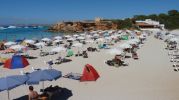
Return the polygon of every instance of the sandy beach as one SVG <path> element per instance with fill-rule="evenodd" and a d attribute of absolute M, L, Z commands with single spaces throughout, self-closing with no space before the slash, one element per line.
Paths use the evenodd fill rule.
<path fill-rule="evenodd" d="M 179 90 L 178 86 L 179 82 L 178 72 L 173 71 L 172 63 L 170 61 L 167 50 L 165 50 L 165 43 L 161 40 L 155 39 L 152 35 L 148 37 L 146 42 L 138 51 L 139 60 L 135 60 L 131 58 L 125 60 L 130 66 L 120 67 L 118 68 L 109 66 L 103 62 L 106 60 L 113 58 L 113 56 L 106 53 L 106 50 L 100 50 L 100 52 L 88 52 L 89 58 L 85 59 L 81 57 L 77 57 L 73 56 L 69 58 L 72 59 L 72 62 L 60 64 L 61 65 L 53 65 L 53 68 L 62 71 L 63 76 L 64 75 L 71 72 L 78 73 L 82 73 L 85 64 L 89 64 L 93 65 L 100 75 L 100 77 L 97 81 L 91 82 L 81 82 L 65 78 L 61 78 L 55 81 L 50 81 L 52 82 L 46 81 L 45 84 L 45 88 L 51 85 L 55 86 L 56 85 L 67 88 L 67 89 L 71 90 L 73 95 L 68 99 L 71 100 L 128 100 L 179 100 Z M 44 64 L 44 61 L 48 61 L 50 59 L 55 59 L 59 56 L 58 54 L 54 55 L 49 55 L 44 57 L 40 57 L 39 54 L 40 50 L 32 51 L 34 50 L 29 50 L 29 54 L 38 57 L 38 59 L 28 60 L 30 64 L 29 66 L 23 69 L 18 69 L 12 70 L 8 69 L 0 68 L 0 76 L 11 75 L 19 75 L 21 70 L 24 70 L 24 72 L 32 72 L 30 67 L 39 68 L 44 68 L 49 65 Z M 13 99 L 18 98 L 24 95 L 28 95 L 28 85 L 23 85 L 10 90 L 10 98 Z M 0 93 L 1 100 L 7 100 L 7 93 L 8 92 L 4 91 Z M 35 89 L 40 93 L 40 89 L 42 88 L 41 82 L 39 85 L 34 85 Z M 45 47 L 44 50 L 45 51 L 51 50 L 52 47 Z"/>

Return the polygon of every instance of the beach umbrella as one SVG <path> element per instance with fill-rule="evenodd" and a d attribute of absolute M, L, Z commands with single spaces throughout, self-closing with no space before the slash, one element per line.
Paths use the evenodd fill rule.
<path fill-rule="evenodd" d="M 56 43 L 61 42 L 64 40 L 57 39 L 52 42 Z"/>
<path fill-rule="evenodd" d="M 70 42 L 74 41 L 75 39 L 71 37 L 72 38 L 68 38 L 67 41 Z"/>
<path fill-rule="evenodd" d="M 14 45 L 9 48 L 12 49 L 13 49 L 17 51 L 21 51 L 25 50 L 26 47 L 21 45 Z"/>
<path fill-rule="evenodd" d="M 26 83 L 29 85 L 38 84 L 40 83 L 41 80 L 43 83 L 43 90 L 44 88 L 44 81 L 52 81 L 57 79 L 61 77 L 62 75 L 61 71 L 60 71 L 53 69 L 47 69 L 43 70 L 38 70 L 33 72 L 28 75 L 29 79 L 29 81 L 28 79 Z"/>
<path fill-rule="evenodd" d="M 177 38 L 172 38 L 170 39 L 169 40 L 169 41 L 174 42 L 179 42 L 179 39 Z"/>
<path fill-rule="evenodd" d="M 82 47 L 84 45 L 81 43 L 76 43 L 71 46 L 75 47 Z"/>
<path fill-rule="evenodd" d="M 48 38 L 44 38 L 40 40 L 47 42 L 51 41 L 52 40 Z"/>
<path fill-rule="evenodd" d="M 10 46 L 17 44 L 14 42 L 9 41 L 9 42 L 4 43 L 4 45 L 9 47 Z"/>
<path fill-rule="evenodd" d="M 85 36 L 85 33 L 82 33 L 79 35 L 84 36 Z"/>
<path fill-rule="evenodd" d="M 112 38 L 110 37 L 105 37 L 105 40 L 108 41 L 112 40 Z"/>
<path fill-rule="evenodd" d="M 101 42 L 104 42 L 104 38 L 99 38 L 95 41 Z"/>
<path fill-rule="evenodd" d="M 175 35 L 171 34 L 165 36 L 165 40 L 170 39 L 175 37 Z"/>
<path fill-rule="evenodd" d="M 43 42 L 38 42 L 40 43 L 36 43 L 35 46 L 40 47 L 46 46 L 45 45 L 45 43 Z"/>
<path fill-rule="evenodd" d="M 108 32 L 104 32 L 103 36 L 105 37 L 109 36 L 109 33 Z"/>
<path fill-rule="evenodd" d="M 69 35 L 67 35 L 63 37 L 67 38 L 71 38 L 71 36 Z"/>
<path fill-rule="evenodd" d="M 133 48 L 132 47 L 131 45 L 127 43 L 124 43 L 118 46 L 123 49 L 129 48 Z"/>
<path fill-rule="evenodd" d="M 86 40 L 87 43 L 94 43 L 94 40 L 93 40 L 89 39 L 91 40 Z"/>
<path fill-rule="evenodd" d="M 36 42 L 33 40 L 24 40 L 25 43 L 34 44 Z"/>
<path fill-rule="evenodd" d="M 81 36 L 77 37 L 78 40 L 85 40 L 85 38 Z"/>
<path fill-rule="evenodd" d="M 91 47 L 94 45 L 92 45 L 94 42 L 94 40 L 93 40 L 89 39 L 91 40 L 86 40 L 86 43 L 90 43 Z"/>
<path fill-rule="evenodd" d="M 60 47 L 53 48 L 51 51 L 54 52 L 59 52 L 66 51 L 66 48 L 60 46 Z"/>
<path fill-rule="evenodd" d="M 122 35 L 118 34 L 114 34 L 116 35 L 112 35 L 111 38 L 116 39 L 117 39 Z"/>
<path fill-rule="evenodd" d="M 13 55 L 15 56 L 11 56 L 13 57 L 5 61 L 4 66 L 4 68 L 13 69 L 24 68 L 29 65 L 29 63 L 25 57 L 20 55 Z"/>
<path fill-rule="evenodd" d="M 139 43 L 137 42 L 132 40 L 128 40 L 130 41 L 125 42 L 132 45 L 133 44 L 137 45 Z"/>
<path fill-rule="evenodd" d="M 92 35 L 95 37 L 99 37 L 99 34 L 95 33 L 97 34 Z"/>
<path fill-rule="evenodd" d="M 79 48 L 78 49 L 78 53 L 80 50 L 79 49 L 84 45 L 81 43 L 76 43 L 71 46 Z"/>
<path fill-rule="evenodd" d="M 8 96 L 8 100 L 10 100 L 9 91 L 10 90 L 14 88 L 23 84 L 25 84 L 25 83 L 28 79 L 29 78 L 25 75 L 12 75 L 14 76 L 9 76 L 0 78 L 0 91 L 2 91 L 7 90 Z"/>
<path fill-rule="evenodd" d="M 78 37 L 79 35 L 78 34 L 74 34 L 73 37 Z"/>
<path fill-rule="evenodd" d="M 61 36 L 57 36 L 55 37 L 54 38 L 54 39 L 59 40 L 63 39 L 62 38 Z"/>
<path fill-rule="evenodd" d="M 119 49 L 114 48 L 107 51 L 107 53 L 111 55 L 119 55 L 123 54 L 123 51 Z"/>
<path fill-rule="evenodd" d="M 143 35 L 140 35 L 139 38 L 143 39 L 147 38 Z"/>
<path fill-rule="evenodd" d="M 134 38 L 136 39 L 132 39 L 130 40 L 138 43 L 141 42 L 139 41 L 141 40 Z"/>
<path fill-rule="evenodd" d="M 84 36 L 88 39 L 89 39 L 93 36 L 89 35 Z"/>

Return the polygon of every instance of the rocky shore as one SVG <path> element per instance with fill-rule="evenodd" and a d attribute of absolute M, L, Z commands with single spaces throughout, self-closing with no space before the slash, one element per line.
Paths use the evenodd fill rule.
<path fill-rule="evenodd" d="M 51 26 L 48 30 L 48 31 L 53 32 L 57 32 L 72 33 L 80 33 L 85 31 L 98 30 L 104 30 L 117 29 L 118 25 L 110 21 L 105 21 L 99 18 L 96 18 L 93 22 L 93 20 L 84 21 L 72 22 L 61 22 Z"/>

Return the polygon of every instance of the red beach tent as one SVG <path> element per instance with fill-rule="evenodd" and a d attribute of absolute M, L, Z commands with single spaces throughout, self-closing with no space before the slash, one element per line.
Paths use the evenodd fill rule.
<path fill-rule="evenodd" d="M 88 64 L 86 64 L 84 68 L 83 73 L 80 79 L 81 82 L 86 81 L 95 81 L 100 77 L 98 73 L 93 67 L 92 65 Z"/>

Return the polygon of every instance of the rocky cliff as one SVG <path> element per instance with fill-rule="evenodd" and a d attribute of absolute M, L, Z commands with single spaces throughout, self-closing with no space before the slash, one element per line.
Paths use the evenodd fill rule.
<path fill-rule="evenodd" d="M 91 22 L 61 22 L 54 25 L 49 28 L 48 30 L 52 32 L 60 32 L 71 33 L 75 33 L 94 30 L 104 30 L 117 29 L 118 25 L 117 27 L 117 24 L 107 21 L 106 22 L 104 21 L 95 21 Z"/>

